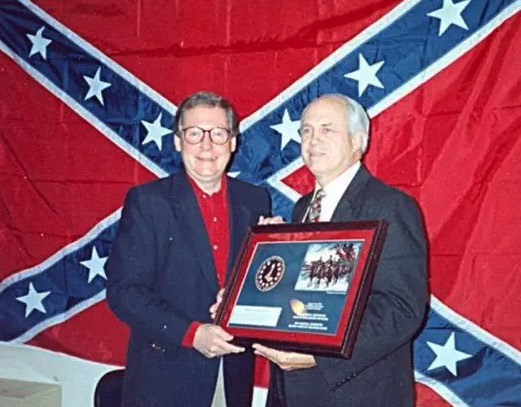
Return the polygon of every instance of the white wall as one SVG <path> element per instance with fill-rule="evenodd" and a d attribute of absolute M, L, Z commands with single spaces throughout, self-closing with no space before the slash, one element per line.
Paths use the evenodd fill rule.
<path fill-rule="evenodd" d="M 120 368 L 120 366 L 107 365 L 88 361 L 60 353 L 48 351 L 43 349 L 26 345 L 19 345 L 0 342 L 0 378 L 22 380 L 40 383 L 57 384 L 62 387 L 62 407 L 93 407 L 93 397 L 96 384 L 100 377 L 108 371 Z M 264 407 L 266 399 L 266 389 L 255 388 L 252 407 Z"/>
<path fill-rule="evenodd" d="M 0 341 L 0 378 L 22 380 L 34 382 L 60 385 L 62 389 L 62 407 L 92 407 L 94 391 L 97 382 L 104 373 L 120 367 L 91 362 L 59 353 L 53 352 L 30 346 L 4 343 Z"/>

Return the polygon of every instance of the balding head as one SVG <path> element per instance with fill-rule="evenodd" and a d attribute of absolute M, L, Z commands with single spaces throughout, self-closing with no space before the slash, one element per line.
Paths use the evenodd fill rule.
<path fill-rule="evenodd" d="M 328 99 L 334 102 L 341 104 L 345 110 L 345 114 L 348 132 L 351 137 L 357 133 L 361 133 L 363 140 L 361 151 L 364 154 L 367 150 L 369 140 L 370 124 L 370 119 L 366 111 L 358 102 L 353 99 L 341 94 L 326 94 L 317 98 L 307 105 L 302 114 L 302 118 L 307 110 L 314 104 L 322 100 Z"/>

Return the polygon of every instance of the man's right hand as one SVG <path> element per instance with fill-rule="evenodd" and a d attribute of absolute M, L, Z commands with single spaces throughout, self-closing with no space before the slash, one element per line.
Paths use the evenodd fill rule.
<path fill-rule="evenodd" d="M 225 331 L 219 326 L 211 324 L 202 324 L 197 328 L 193 342 L 193 347 L 206 357 L 211 358 L 219 357 L 227 354 L 244 352 L 245 348 L 233 345 L 234 344 L 229 343 L 233 338 L 233 336 Z"/>

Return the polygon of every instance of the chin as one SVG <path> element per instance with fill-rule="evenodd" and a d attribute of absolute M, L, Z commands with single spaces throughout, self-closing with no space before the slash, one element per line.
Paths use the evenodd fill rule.
<path fill-rule="evenodd" d="M 214 180 L 220 178 L 220 175 L 216 173 L 197 173 L 197 177 L 202 180 Z"/>
<path fill-rule="evenodd" d="M 324 162 L 324 160 L 311 160 L 308 165 L 309 169 L 313 172 L 322 172 L 326 170 L 327 168 L 327 162 Z"/>

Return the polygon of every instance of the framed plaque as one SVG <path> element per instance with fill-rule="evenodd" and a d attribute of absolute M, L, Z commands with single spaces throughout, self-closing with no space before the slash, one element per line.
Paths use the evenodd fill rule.
<path fill-rule="evenodd" d="M 386 221 L 364 221 L 360 222 L 284 224 L 255 226 L 250 229 L 244 241 L 214 322 L 235 336 L 234 342 L 245 345 L 256 342 L 276 349 L 349 358 L 352 350 L 382 248 L 387 226 Z"/>

